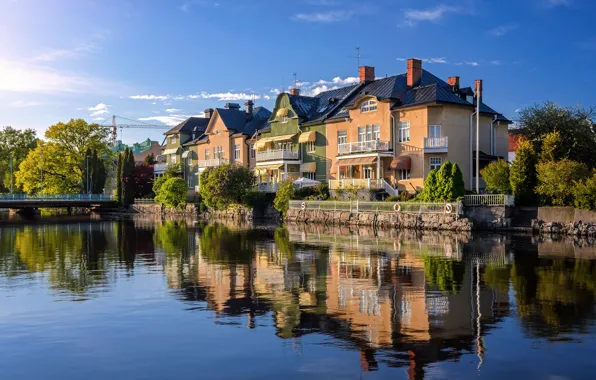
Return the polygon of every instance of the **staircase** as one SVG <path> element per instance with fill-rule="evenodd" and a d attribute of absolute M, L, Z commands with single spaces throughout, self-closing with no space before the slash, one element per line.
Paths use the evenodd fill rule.
<path fill-rule="evenodd" d="M 397 189 L 393 188 L 390 184 L 385 181 L 385 179 L 381 179 L 382 188 L 391 196 L 398 196 L 399 192 Z"/>

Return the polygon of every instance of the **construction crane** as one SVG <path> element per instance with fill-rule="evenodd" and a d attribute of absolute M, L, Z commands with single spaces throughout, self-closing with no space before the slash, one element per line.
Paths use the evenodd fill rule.
<path fill-rule="evenodd" d="M 100 126 L 106 128 L 111 128 L 111 138 L 113 146 L 116 146 L 118 139 L 118 128 L 120 128 L 121 134 L 123 129 L 151 129 L 168 130 L 172 128 L 171 126 L 163 125 L 159 125 L 144 123 L 137 121 L 114 115 L 111 117 L 112 123 L 109 125 L 103 124 L 110 119 L 106 119 Z M 135 123 L 137 124 L 125 123 L 118 124 L 116 121 L 117 116 L 120 119 Z"/>

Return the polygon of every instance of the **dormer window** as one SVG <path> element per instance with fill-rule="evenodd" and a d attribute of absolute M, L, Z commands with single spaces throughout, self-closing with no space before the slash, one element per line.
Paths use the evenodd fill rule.
<path fill-rule="evenodd" d="M 288 123 L 288 116 L 286 115 L 287 116 L 282 116 L 280 122 L 283 123 Z"/>
<path fill-rule="evenodd" d="M 377 111 L 377 101 L 373 99 L 372 99 L 370 100 L 369 100 L 362 102 L 360 107 L 361 113 L 372 112 Z"/>

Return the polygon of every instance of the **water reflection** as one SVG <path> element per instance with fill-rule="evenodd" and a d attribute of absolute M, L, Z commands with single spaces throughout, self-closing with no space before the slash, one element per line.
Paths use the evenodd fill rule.
<path fill-rule="evenodd" d="M 27 284 L 41 274 L 54 294 L 70 300 L 86 300 L 107 291 L 117 291 L 110 287 L 120 277 L 134 278 L 137 268 L 162 269 L 171 295 L 183 303 L 188 312 L 213 312 L 215 324 L 244 326 L 250 329 L 266 328 L 265 320 L 272 320 L 277 337 L 290 341 L 300 350 L 300 338 L 310 334 L 320 334 L 334 338 L 332 343 L 344 349 L 359 351 L 362 371 L 373 371 L 383 367 L 400 367 L 413 379 L 424 378 L 429 364 L 444 361 L 458 362 L 465 355 L 470 355 L 479 368 L 490 358 L 485 337 L 509 318 L 517 318 L 526 337 L 556 341 L 582 342 L 593 332 L 592 325 L 595 320 L 596 261 L 577 258 L 575 251 L 555 250 L 545 242 L 537 242 L 530 237 L 404 232 L 294 226 L 283 228 L 242 228 L 219 225 L 196 225 L 189 221 L 157 221 L 140 219 L 132 221 L 84 222 L 61 225 L 28 225 L 0 230 L 0 288 Z M 584 243 L 581 258 L 590 248 Z"/>

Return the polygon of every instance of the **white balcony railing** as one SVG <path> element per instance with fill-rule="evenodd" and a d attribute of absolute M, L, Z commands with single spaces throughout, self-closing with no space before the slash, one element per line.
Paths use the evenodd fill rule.
<path fill-rule="evenodd" d="M 273 193 L 277 192 L 278 187 L 278 183 L 261 183 L 257 185 L 259 193 L 260 192 L 269 193 Z"/>
<path fill-rule="evenodd" d="M 165 163 L 154 164 L 154 173 L 158 173 L 158 174 L 162 173 L 166 170 L 167 166 L 167 164 Z"/>
<path fill-rule="evenodd" d="M 448 148 L 448 137 L 446 136 L 444 137 L 425 137 L 424 140 L 424 149 L 436 152 L 439 151 L 444 151 L 446 152 Z"/>
<path fill-rule="evenodd" d="M 257 162 L 269 161 L 284 160 L 299 160 L 299 154 L 300 153 L 286 150 L 272 150 L 268 151 L 256 152 L 256 158 Z"/>
<path fill-rule="evenodd" d="M 365 179 L 345 178 L 347 179 L 333 180 L 329 180 L 329 189 L 334 190 L 341 188 L 344 189 L 352 188 L 375 189 L 375 190 L 383 188 L 383 180 L 371 179 Z"/>
<path fill-rule="evenodd" d="M 377 152 L 382 151 L 388 151 L 390 146 L 389 142 L 385 141 L 373 140 L 371 141 L 365 141 L 350 143 L 338 144 L 338 155 L 343 155 L 355 153 Z"/>
<path fill-rule="evenodd" d="M 227 159 L 219 158 L 217 159 L 203 160 L 199 160 L 198 163 L 198 167 L 202 168 L 211 167 L 215 167 L 228 164 L 229 160 Z"/>

